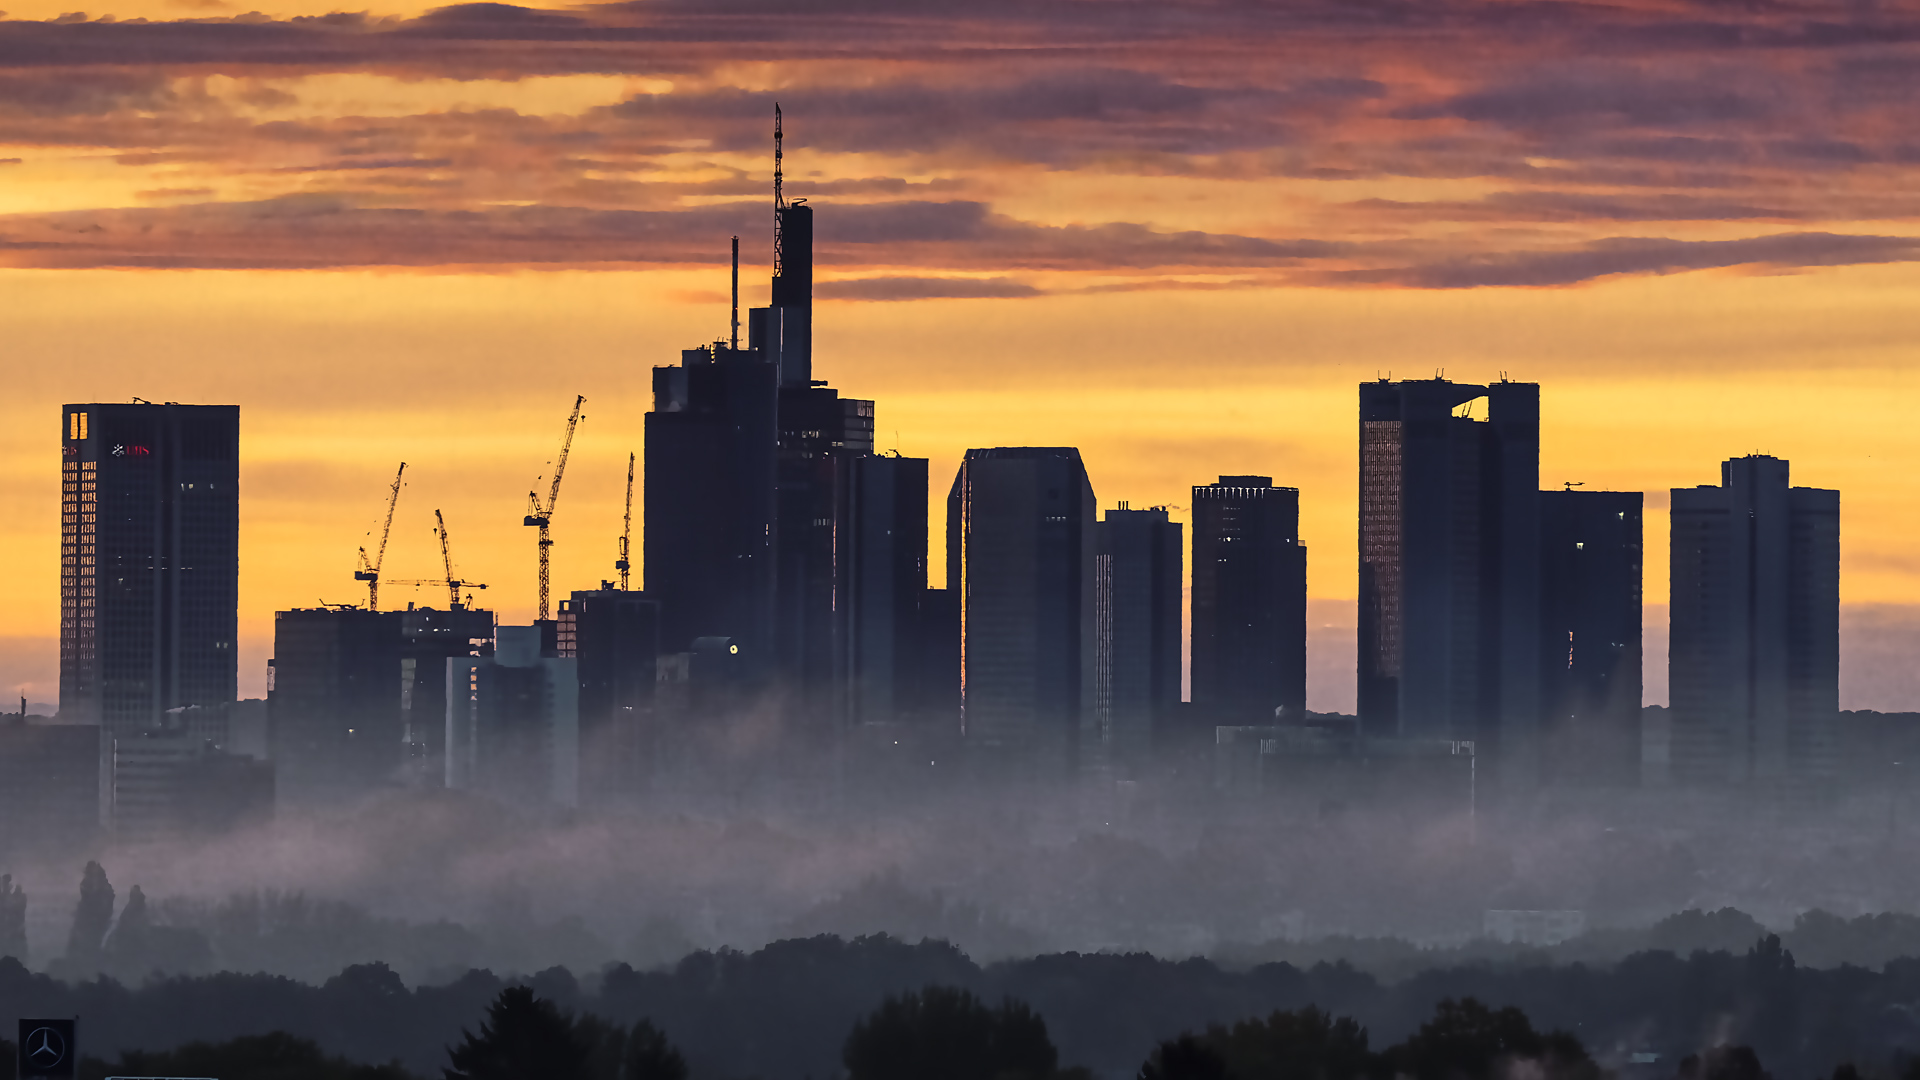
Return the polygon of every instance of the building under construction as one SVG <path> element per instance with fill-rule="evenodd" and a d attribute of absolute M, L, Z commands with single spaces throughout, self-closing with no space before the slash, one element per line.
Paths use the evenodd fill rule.
<path fill-rule="evenodd" d="M 489 655 L 493 652 L 494 620 L 493 612 L 457 606 L 447 610 L 410 607 L 394 612 L 346 607 L 289 610 L 276 613 L 268 698 L 270 753 L 278 768 L 278 795 L 283 803 L 324 803 L 348 799 L 386 788 L 437 783 L 443 769 L 447 661 Z"/>

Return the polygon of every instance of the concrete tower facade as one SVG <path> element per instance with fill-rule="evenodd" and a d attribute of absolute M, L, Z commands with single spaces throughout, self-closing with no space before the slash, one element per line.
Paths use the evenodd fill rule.
<path fill-rule="evenodd" d="M 1670 688 L 1672 717 L 1671 778 L 1678 783 L 1755 783 L 1821 779 L 1832 774 L 1838 709 L 1840 496 L 1836 490 L 1789 487 L 1789 462 L 1768 456 L 1749 456 L 1723 462 L 1721 485 L 1672 490 Z"/>
<path fill-rule="evenodd" d="M 963 731 L 970 746 L 1063 766 L 1077 762 L 1084 723 L 1090 722 L 1094 671 L 1095 500 L 1079 451 L 1073 448 L 1003 447 L 968 450 L 955 478 L 948 504 L 948 591 L 960 599 Z"/>
<path fill-rule="evenodd" d="M 1539 386 L 1526 383 L 1462 384 L 1437 379 L 1360 385 L 1360 541 L 1358 695 L 1362 728 L 1368 735 L 1474 740 L 1481 763 L 1498 769 L 1502 781 L 1524 786 L 1533 775 L 1539 708 Z"/>

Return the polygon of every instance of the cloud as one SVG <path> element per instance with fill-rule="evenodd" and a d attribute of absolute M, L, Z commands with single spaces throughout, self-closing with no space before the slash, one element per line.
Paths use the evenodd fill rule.
<path fill-rule="evenodd" d="M 1399 115 L 1416 120 L 1445 116 L 1527 130 L 1547 130 L 1570 124 L 1668 128 L 1723 127 L 1767 119 L 1777 113 L 1779 90 L 1740 86 L 1727 72 L 1699 72 L 1680 79 L 1625 65 L 1557 65 L 1550 70 L 1507 80 L 1444 100 L 1403 109 Z"/>
<path fill-rule="evenodd" d="M 819 0 L 800 17 L 774 0 L 638 0 L 564 8 L 462 3 L 410 18 L 341 13 L 312 18 L 204 17 L 152 22 L 0 21 L 0 143 L 92 150 L 128 169 L 152 170 L 128 191 L 244 192 L 247 201 L 108 209 L 6 219 L 10 261 L 72 266 L 568 266 L 711 263 L 724 235 L 764 230 L 769 113 L 776 99 L 787 108 L 788 192 L 821 204 L 819 261 L 859 280 L 1018 280 L 1031 271 L 1100 274 L 1099 283 L 1048 282 L 1048 290 L 1244 287 L 1173 279 L 1184 273 L 1258 283 L 1572 284 L 1614 274 L 1678 272 L 1699 258 L 1739 260 L 1767 238 L 1727 241 L 1725 222 L 1795 222 L 1841 235 L 1919 216 L 1909 173 L 1920 162 L 1903 95 L 1920 66 L 1920 12 L 1882 5 L 1836 13 L 1816 5 L 1578 4 L 1538 0 L 1308 0 L 1276 6 L 1199 0 L 989 0 L 977 5 Z M 410 114 L 302 81 L 345 71 L 404 83 Z M 532 76 L 606 74 L 605 93 L 555 104 Z M 1807 244 L 1754 264 L 1796 268 L 1841 255 Z M 1657 222 L 1665 236 L 1614 238 L 1621 222 Z M 457 105 L 483 79 L 485 107 Z"/>
<path fill-rule="evenodd" d="M 827 281 L 815 285 L 815 296 L 825 300 L 896 301 L 931 299 L 1020 298 L 1042 295 L 1040 290 L 1032 285 L 1006 278 L 956 278 L 891 276 Z"/>
<path fill-rule="evenodd" d="M 1792 233 L 1727 241 L 1687 241 L 1659 238 L 1610 238 L 1571 250 L 1492 255 L 1463 259 L 1442 259 L 1429 264 L 1391 269 L 1347 272 L 1335 275 L 1348 281 L 1444 289 L 1507 286 L 1537 287 L 1573 285 L 1612 275 L 1661 274 L 1743 266 L 1761 266 L 1779 269 L 1920 261 L 1920 238 L 1820 233 Z"/>
<path fill-rule="evenodd" d="M 0 218 L 0 236 L 15 252 L 1 261 L 15 266 L 294 269 L 382 265 L 412 267 L 481 266 L 693 265 L 720 262 L 727 236 L 750 232 L 766 214 L 762 203 L 733 203 L 664 211 L 623 211 L 545 205 L 446 211 L 363 205 L 346 195 L 308 195 L 245 203 L 201 203 L 181 206 L 99 210 Z M 1052 227 L 992 214 L 981 203 L 896 202 L 835 207 L 819 216 L 817 260 L 826 265 L 863 266 L 883 265 L 1008 266 L 1076 270 L 1295 264 L 1334 253 L 1339 246 L 1316 241 L 1284 241 L 1199 231 L 1161 232 L 1133 223 Z"/>

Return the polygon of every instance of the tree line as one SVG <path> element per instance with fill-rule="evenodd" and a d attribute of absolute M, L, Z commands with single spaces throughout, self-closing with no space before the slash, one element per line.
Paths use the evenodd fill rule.
<path fill-rule="evenodd" d="M 0 1016 L 79 1015 L 83 1050 L 106 1059 L 131 1051 L 160 1052 L 280 1032 L 350 1062 L 383 1063 L 425 1077 L 439 1074 L 449 1048 L 510 988 L 520 987 L 569 1016 L 608 1025 L 647 1023 L 683 1055 L 693 1077 L 797 1078 L 838 1075 L 850 1030 L 894 999 L 932 987 L 950 988 L 984 1002 L 1017 1001 L 1043 1021 L 1060 1060 L 1104 1077 L 1133 1076 L 1161 1044 L 1186 1034 L 1203 1041 L 1225 1024 L 1215 1050 L 1231 1059 L 1233 1024 L 1313 1008 L 1369 1031 L 1374 1045 L 1397 1046 L 1435 1017 L 1442 1001 L 1474 999 L 1493 1012 L 1520 1007 L 1540 1030 L 1570 1032 L 1594 1060 L 1675 1062 L 1722 1043 L 1747 1046 L 1779 1076 L 1824 1077 L 1840 1064 L 1884 1071 L 1920 1042 L 1920 959 L 1891 962 L 1883 970 L 1802 968 L 1774 936 L 1739 952 L 1641 953 L 1610 967 L 1518 963 L 1440 968 L 1391 984 L 1341 964 L 1271 964 L 1231 971 L 1204 960 L 1167 961 L 1143 954 L 1053 954 L 981 966 L 945 942 L 823 937 L 778 942 L 752 952 L 698 951 L 671 967 L 647 972 L 616 964 L 580 979 L 562 967 L 511 978 L 476 970 L 444 984 L 409 986 L 383 964 L 356 965 L 316 985 L 277 976 L 228 973 L 154 978 L 134 987 L 103 976 L 71 983 L 0 958 Z M 125 1074 L 221 1075 L 157 1069 Z"/>
<path fill-rule="evenodd" d="M 1366 1027 L 1311 1006 L 1181 1033 L 1154 1046 L 1131 1075 L 1137 1080 L 1600 1080 L 1611 1080 L 1577 1037 L 1563 1031 L 1539 1031 L 1517 1007 L 1493 1008 L 1469 998 L 1441 1000 L 1430 1017 L 1399 1043 L 1374 1051 Z M 962 988 L 930 986 L 888 996 L 845 1035 L 833 1075 L 850 1080 L 1094 1080 L 1084 1066 L 1064 1066 L 1043 1017 L 1024 1002 L 1009 997 L 995 1005 Z M 627 1025 L 565 1010 L 523 984 L 501 989 L 476 1025 L 444 1050 L 439 1080 L 691 1080 L 688 1061 L 662 1031 L 645 1017 Z M 112 1076 L 199 1076 L 249 1080 L 417 1080 L 399 1061 L 371 1066 L 326 1053 L 314 1040 L 276 1032 L 215 1043 L 197 1042 L 166 1051 L 127 1051 L 116 1062 L 84 1057 L 78 1080 L 104 1080 Z M 1772 1080 L 1751 1047 L 1719 1045 L 1670 1064 L 1656 1075 L 1677 1080 Z M 1908 1061 L 1899 1068 L 1873 1070 L 1888 1080 L 1920 1080 L 1920 1070 Z M 12 1046 L 0 1041 L 0 1080 L 12 1080 Z M 1830 1080 L 1861 1080 L 1862 1072 L 1850 1062 L 1834 1068 Z"/>

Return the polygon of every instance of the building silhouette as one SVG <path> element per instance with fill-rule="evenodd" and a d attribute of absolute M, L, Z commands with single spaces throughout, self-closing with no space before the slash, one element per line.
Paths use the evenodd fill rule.
<path fill-rule="evenodd" d="M 922 677 L 929 613 L 927 601 L 928 501 L 928 459 L 875 454 L 851 461 L 850 548 L 847 600 L 850 621 L 848 688 L 848 719 L 854 723 L 888 723 L 927 711 Z"/>
<path fill-rule="evenodd" d="M 497 629 L 498 646 L 491 657 L 449 660 L 446 669 L 447 690 L 445 784 L 448 788 L 474 791 L 508 803 L 529 806 L 578 807 L 580 772 L 578 659 L 543 655 L 540 626 L 502 626 Z"/>
<path fill-rule="evenodd" d="M 1670 779 L 1687 784 L 1748 783 L 1818 780 L 1832 775 L 1838 709 L 1840 501 L 1839 491 L 1789 486 L 1789 462 L 1768 456 L 1748 456 L 1723 462 L 1721 485 L 1671 490 Z"/>
<path fill-rule="evenodd" d="M 1174 721 L 1182 696 L 1182 609 L 1184 549 L 1182 525 L 1171 521 L 1165 507 L 1134 510 L 1123 504 L 1107 511 L 1095 529 L 1095 663 L 1093 726 L 1106 763 L 1127 770 L 1136 769 L 1150 757 L 1155 736 L 1164 733 Z"/>
<path fill-rule="evenodd" d="M 1306 705 L 1306 646 L 1307 550 L 1299 541 L 1299 491 L 1294 488 L 1277 488 L 1265 476 L 1222 476 L 1217 483 L 1193 486 L 1193 558 L 1191 616 L 1191 701 L 1203 724 L 1260 724 L 1304 717 Z"/>
<path fill-rule="evenodd" d="M 448 661 L 490 654 L 493 647 L 493 613 L 461 606 L 446 610 L 423 608 L 381 611 L 339 607 L 277 611 L 267 704 L 270 758 L 276 763 L 279 799 L 292 805 L 347 801 L 377 790 L 409 785 L 440 786 L 443 774 Z"/>
<path fill-rule="evenodd" d="M 1360 385 L 1360 534 L 1358 699 L 1360 721 L 1365 735 L 1474 740 L 1481 764 L 1516 786 L 1528 782 L 1539 715 L 1539 386 L 1527 383 L 1462 384 L 1437 379 Z"/>
<path fill-rule="evenodd" d="M 919 662 L 919 612 L 925 580 L 925 462 L 919 462 L 919 492 L 901 490 L 906 459 L 874 463 L 875 402 L 845 396 L 812 375 L 813 207 L 786 198 L 781 186 L 779 117 L 776 109 L 774 258 L 768 305 L 748 311 L 746 348 L 739 347 L 736 325 L 726 341 L 683 352 L 681 367 L 654 369 L 655 405 L 647 420 L 644 552 L 647 594 L 660 605 L 660 648 L 667 655 L 694 651 L 699 640 L 726 641 L 726 663 L 690 661 L 688 670 L 725 670 L 725 693 L 689 697 L 743 702 L 759 690 L 775 689 L 786 731 L 825 747 L 851 719 L 870 720 L 899 711 L 900 665 Z M 918 567 L 919 591 L 896 584 Z"/>
<path fill-rule="evenodd" d="M 970 747 L 1062 767 L 1077 763 L 1083 724 L 1090 720 L 1094 666 L 1094 610 L 1095 500 L 1079 451 L 1073 448 L 1003 447 L 967 450 L 950 491 L 947 522 L 948 591 L 958 598 L 961 624 L 962 725 Z"/>
<path fill-rule="evenodd" d="M 604 803 L 634 792 L 642 772 L 644 750 L 653 742 L 659 641 L 658 605 L 641 593 L 616 589 L 606 583 L 598 590 L 576 591 L 560 604 L 555 655 L 576 660 L 578 683 L 579 790 L 583 804 Z"/>
<path fill-rule="evenodd" d="M 653 369 L 654 409 L 645 416 L 643 563 L 646 594 L 660 605 L 660 650 L 670 653 L 686 652 L 696 638 L 719 635 L 737 638 L 754 660 L 770 656 L 774 630 L 775 560 L 775 458 L 778 427 L 778 368 L 762 351 L 717 344 L 683 351 L 681 366 Z"/>
<path fill-rule="evenodd" d="M 855 461 L 870 456 L 873 448 L 874 402 L 843 397 L 825 385 L 782 385 L 779 398 L 776 535 L 776 647 L 779 673 L 795 726 L 823 736 L 835 730 L 846 712 L 853 611 L 849 603 L 855 546 L 850 543 Z"/>
<path fill-rule="evenodd" d="M 238 406 L 71 404 L 63 408 L 61 715 L 66 721 L 102 724 L 112 737 L 162 726 L 166 710 L 187 706 L 218 707 L 235 700 L 238 554 Z"/>
<path fill-rule="evenodd" d="M 1541 492 L 1542 775 L 1550 783 L 1637 785 L 1641 767 L 1643 496 L 1640 492 L 1552 490 Z"/>

